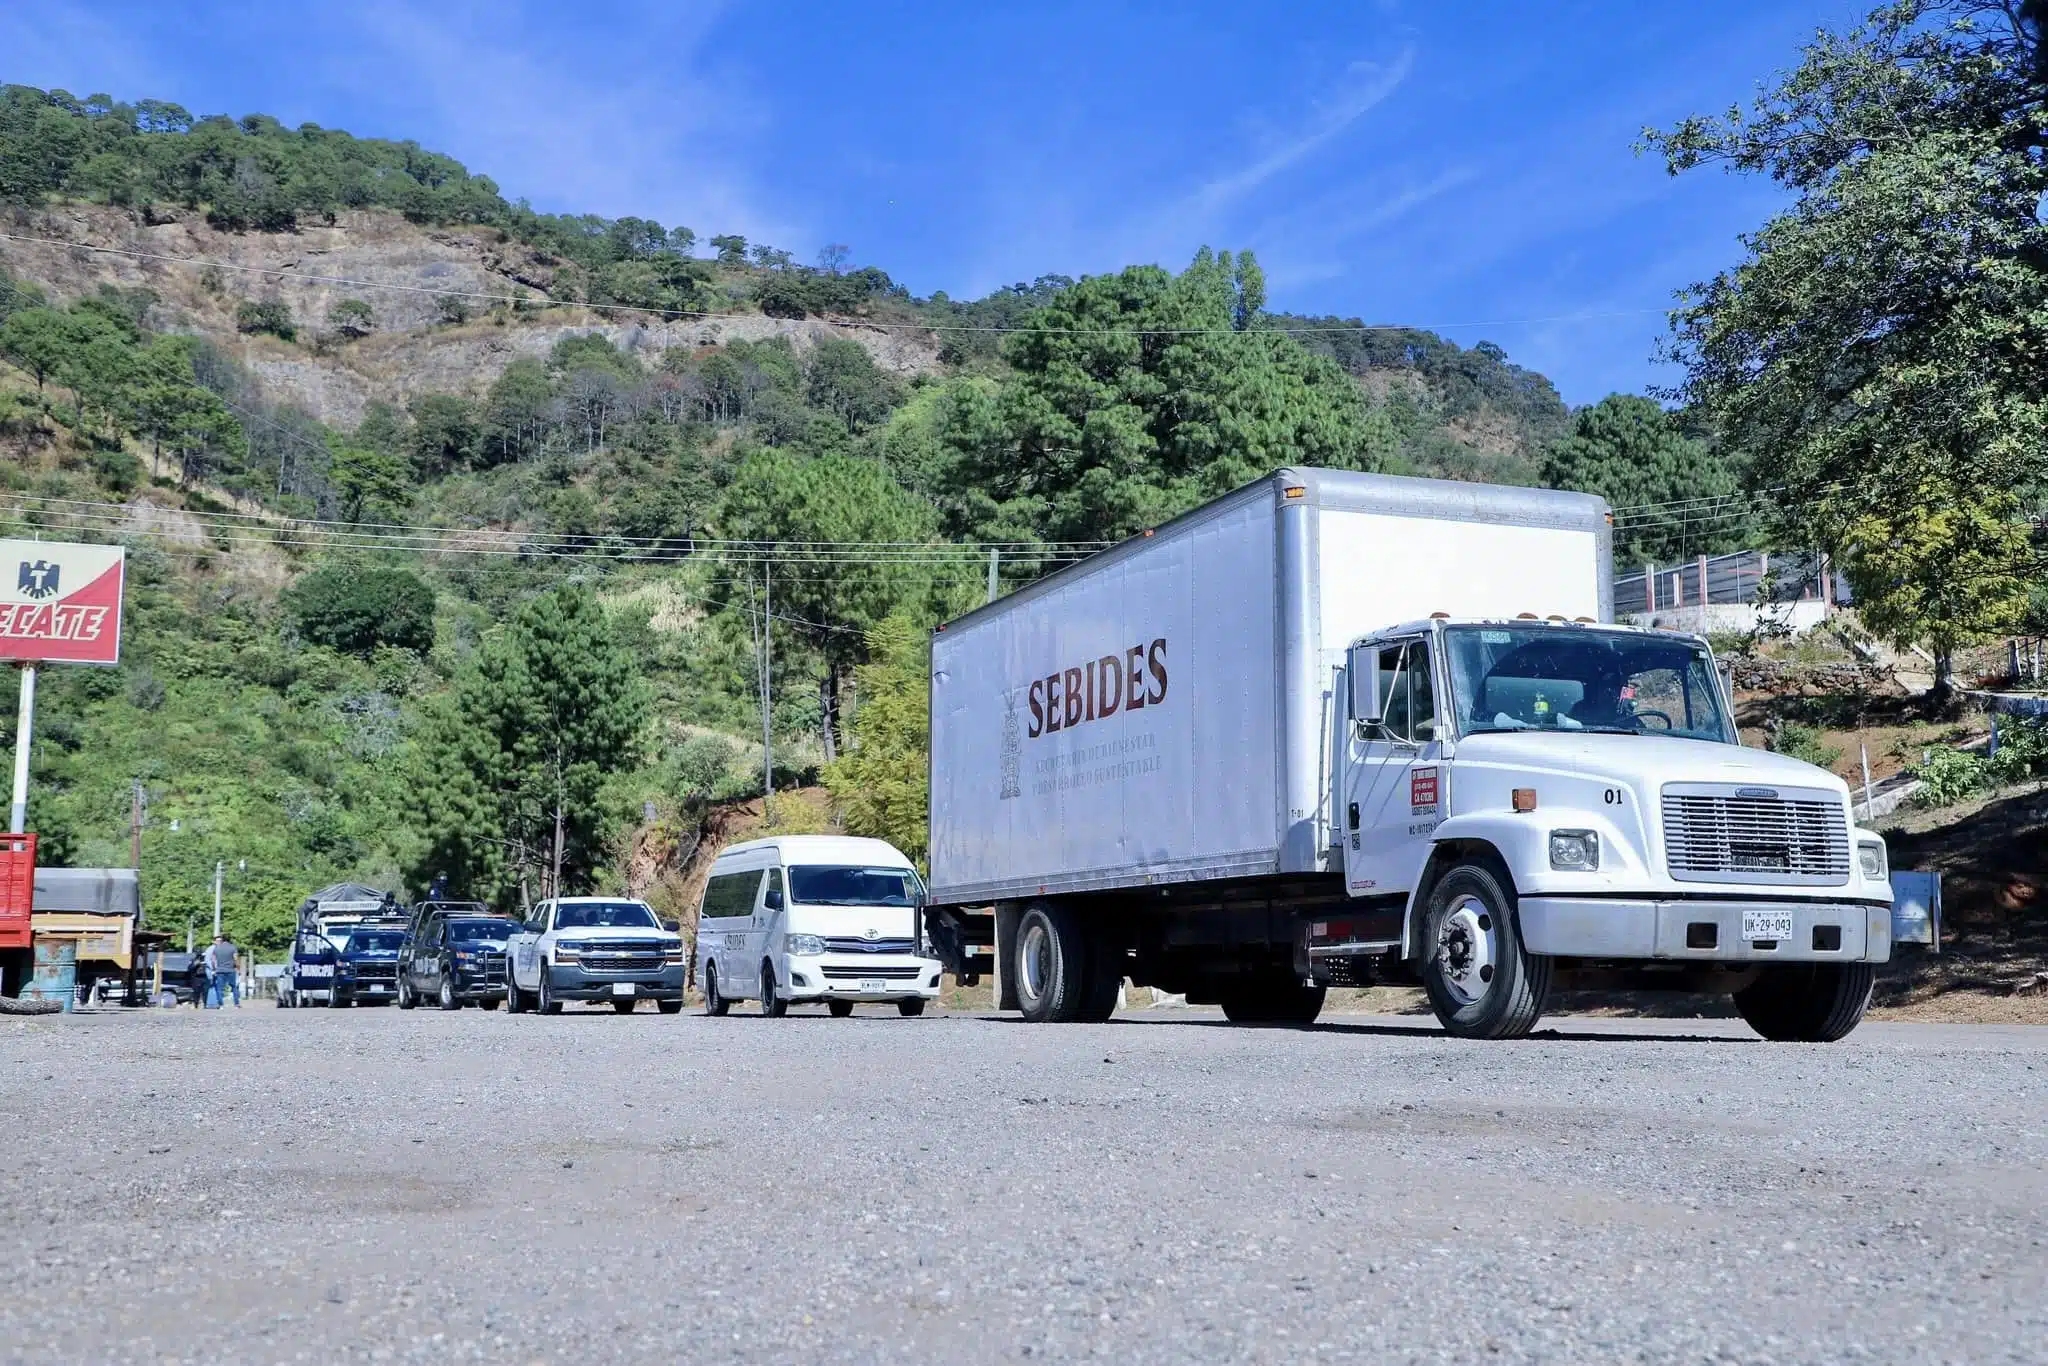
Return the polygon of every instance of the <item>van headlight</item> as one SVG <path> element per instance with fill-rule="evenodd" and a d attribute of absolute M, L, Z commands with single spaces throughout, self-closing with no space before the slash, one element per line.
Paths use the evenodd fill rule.
<path fill-rule="evenodd" d="M 1599 868 L 1600 847 L 1598 833 L 1590 830 L 1555 830 L 1549 834 L 1549 856 L 1551 869 L 1559 871 L 1593 871 Z"/>
<path fill-rule="evenodd" d="M 806 957 L 823 955 L 827 950 L 823 940 L 820 936 L 808 934 L 793 934 L 786 937 L 786 950 L 790 955 Z"/>
<path fill-rule="evenodd" d="M 1888 871 L 1885 845 L 1881 841 L 1861 842 L 1858 847 L 1859 866 L 1863 879 L 1871 881 L 1885 881 L 1888 876 Z"/>

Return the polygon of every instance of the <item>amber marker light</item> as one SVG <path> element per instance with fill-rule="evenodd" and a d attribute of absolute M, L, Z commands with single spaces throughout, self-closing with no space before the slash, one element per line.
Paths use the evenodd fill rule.
<path fill-rule="evenodd" d="M 1306 490 L 1304 486 L 1288 486 L 1283 489 L 1283 498 L 1290 500 L 1297 500 L 1305 497 Z"/>
<path fill-rule="evenodd" d="M 1537 807 L 1537 791 L 1532 788 L 1517 788 L 1512 790 L 1511 797 L 1513 810 L 1519 813 L 1533 812 Z"/>

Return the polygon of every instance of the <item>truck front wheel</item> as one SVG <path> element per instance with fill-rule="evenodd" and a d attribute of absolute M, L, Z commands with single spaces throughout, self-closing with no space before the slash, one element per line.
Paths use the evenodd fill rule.
<path fill-rule="evenodd" d="M 1743 1019 L 1767 1040 L 1790 1042 L 1835 1042 L 1853 1031 L 1865 1015 L 1874 983 L 1875 967 L 1867 962 L 1766 967 L 1753 984 L 1734 993 L 1734 1002 Z"/>
<path fill-rule="evenodd" d="M 1549 957 L 1529 954 L 1520 940 L 1512 891 L 1500 869 L 1483 861 L 1458 864 L 1435 885 L 1429 901 L 1422 941 L 1424 987 L 1435 1013 L 1448 1033 L 1465 1038 L 1502 1039 L 1525 1037 L 1540 1018 L 1553 974 Z"/>

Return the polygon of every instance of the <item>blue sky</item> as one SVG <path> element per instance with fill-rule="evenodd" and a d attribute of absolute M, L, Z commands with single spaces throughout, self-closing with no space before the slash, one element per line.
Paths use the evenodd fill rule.
<path fill-rule="evenodd" d="M 1084 274 L 1144 261 L 1179 268 L 1201 244 L 1256 250 L 1268 271 L 1271 307 L 1433 327 L 1467 345 L 1486 338 L 1553 378 L 1574 405 L 1659 381 L 1653 354 L 1671 291 L 1738 259 L 1738 234 L 1761 223 L 1777 202 L 1769 186 L 1706 171 L 1675 181 L 1630 148 L 1642 127 L 1745 100 L 1820 25 L 1843 25 L 1863 7 L 1834 0 L 1728 0 L 1702 7 L 1582 0 L 1553 4 L 1396 0 L 1258 6 L 1201 0 L 1155 5 L 536 3 L 157 3 L 13 0 L 0 11 L 0 80 L 179 102 L 197 113 L 258 111 L 369 135 L 417 138 L 548 210 L 640 215 L 774 243 L 807 260 L 834 241 L 918 291 L 968 296 L 1046 272 Z"/>

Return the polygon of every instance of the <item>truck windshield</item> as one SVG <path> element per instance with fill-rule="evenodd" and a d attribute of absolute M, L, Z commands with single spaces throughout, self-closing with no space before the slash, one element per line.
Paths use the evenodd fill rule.
<path fill-rule="evenodd" d="M 1459 730 L 1464 734 L 1523 731 L 1532 729 L 1656 735 L 1720 742 L 1730 739 L 1719 684 L 1706 651 L 1691 642 L 1635 633 L 1555 626 L 1447 627 L 1445 635 Z"/>
<path fill-rule="evenodd" d="M 453 920 L 448 923 L 448 938 L 459 942 L 482 941 L 504 941 L 509 937 L 512 927 L 509 921 L 501 919 L 481 920 Z"/>
<path fill-rule="evenodd" d="M 658 928 L 657 921 L 648 906 L 635 902 L 595 902 L 591 903 L 566 903 L 559 906 L 555 924 L 557 929 L 588 928 Z"/>
<path fill-rule="evenodd" d="M 797 904 L 909 907 L 914 905 L 917 886 L 916 874 L 909 869 L 836 865 L 801 865 L 788 868 L 792 900 Z"/>
<path fill-rule="evenodd" d="M 402 944 L 403 935 L 395 930 L 382 932 L 357 933 L 350 936 L 348 946 L 350 952 L 396 952 Z"/>

